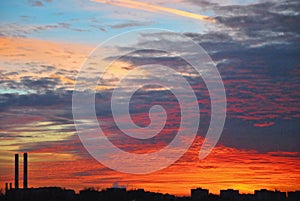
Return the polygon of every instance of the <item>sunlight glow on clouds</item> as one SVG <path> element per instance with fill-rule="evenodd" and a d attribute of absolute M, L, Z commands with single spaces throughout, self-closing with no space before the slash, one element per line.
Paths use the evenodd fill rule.
<path fill-rule="evenodd" d="M 120 6 L 137 9 L 144 10 L 152 12 L 165 12 L 177 15 L 184 17 L 190 18 L 198 20 L 202 20 L 210 22 L 215 22 L 215 20 L 211 17 L 198 14 L 175 9 L 171 8 L 164 7 L 148 3 L 144 2 L 130 0 L 114 1 L 98 0 L 94 0 L 92 1 L 103 3 L 115 5 Z"/>

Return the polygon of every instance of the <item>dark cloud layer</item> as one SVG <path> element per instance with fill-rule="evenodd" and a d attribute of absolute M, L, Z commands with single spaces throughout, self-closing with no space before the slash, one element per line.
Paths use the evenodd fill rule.
<path fill-rule="evenodd" d="M 147 26 L 153 23 L 151 22 L 144 22 L 134 21 L 130 21 L 128 22 L 122 23 L 111 25 L 110 28 L 117 29 L 121 29 L 131 27 L 143 26 Z"/>
<path fill-rule="evenodd" d="M 300 88 L 299 58 L 300 52 L 300 29 L 298 9 L 300 5 L 299 1 L 283 1 L 285 2 L 260 3 L 248 5 L 221 6 L 217 4 L 207 4 L 207 6 L 213 7 L 217 15 L 217 28 L 204 34 L 192 33 L 185 33 L 205 48 L 216 63 L 224 81 L 228 100 L 227 121 L 223 136 L 222 143 L 241 149 L 256 149 L 261 151 L 288 150 L 299 151 L 298 145 L 300 139 L 298 135 L 299 128 L 298 126 L 300 110 L 300 94 L 296 89 Z M 180 72 L 187 64 L 178 57 L 170 55 L 156 56 L 162 52 L 137 50 L 133 48 L 133 54 L 118 58 L 135 66 L 155 63 L 173 67 Z M 186 77 L 194 86 L 201 85 L 200 95 L 205 88 L 200 82 L 200 78 Z M 159 46 L 165 43 L 167 39 L 162 40 L 163 33 L 158 33 L 156 37 L 160 37 L 159 44 L 152 43 L 151 46 Z M 141 47 L 145 41 L 143 41 L 135 47 Z M 119 50 L 129 50 L 123 46 Z M 260 143 L 256 143 L 259 138 Z"/>

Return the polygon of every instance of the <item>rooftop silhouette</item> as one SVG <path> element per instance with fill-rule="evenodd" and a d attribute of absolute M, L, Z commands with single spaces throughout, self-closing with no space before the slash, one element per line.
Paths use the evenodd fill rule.
<path fill-rule="evenodd" d="M 195 189 L 191 189 L 191 196 L 181 197 L 173 195 L 147 191 L 143 189 L 136 189 L 128 190 L 125 188 L 109 188 L 101 190 L 97 190 L 92 188 L 83 189 L 78 193 L 71 189 L 66 189 L 58 187 L 41 187 L 37 188 L 18 188 L 8 189 L 5 194 L 0 196 L 0 201 L 300 201 L 300 191 L 288 192 L 273 191 L 264 189 L 259 190 L 255 190 L 254 194 L 240 194 L 238 190 L 229 189 L 225 190 L 221 190 L 219 195 L 209 193 L 209 190 L 200 188 Z"/>

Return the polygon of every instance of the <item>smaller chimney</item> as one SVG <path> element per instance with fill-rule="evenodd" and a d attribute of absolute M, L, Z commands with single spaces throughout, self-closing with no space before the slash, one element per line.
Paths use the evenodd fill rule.
<path fill-rule="evenodd" d="M 9 183 L 9 188 L 11 191 L 12 187 L 12 183 Z"/>
<path fill-rule="evenodd" d="M 15 154 L 15 189 L 18 189 L 19 187 L 19 155 L 17 154 Z"/>

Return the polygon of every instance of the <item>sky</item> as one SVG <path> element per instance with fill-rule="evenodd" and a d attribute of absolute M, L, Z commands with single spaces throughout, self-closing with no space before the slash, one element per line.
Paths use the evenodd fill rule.
<path fill-rule="evenodd" d="M 97 0 L 93 1 L 83 0 L 13 0 L 0 2 L 0 168 L 0 188 L 4 188 L 6 182 L 13 182 L 14 153 L 29 152 L 29 187 L 50 186 L 59 186 L 78 190 L 89 187 L 106 188 L 113 186 L 122 186 L 178 195 L 189 195 L 190 189 L 198 187 L 206 188 L 216 194 L 222 189 L 232 188 L 244 193 L 251 193 L 256 189 L 266 188 L 271 190 L 292 191 L 300 189 L 300 90 L 300 13 L 300 2 L 296 0 L 277 1 L 273 0 L 225 0 L 221 2 L 214 0 L 156 0 L 152 1 L 144 0 Z M 72 97 L 74 90 L 79 93 L 95 92 L 95 108 L 97 120 L 111 142 L 127 152 L 140 154 L 151 153 L 164 148 L 174 139 L 181 123 L 179 102 L 167 88 L 155 86 L 142 87 L 134 93 L 130 101 L 131 120 L 136 124 L 143 127 L 152 123 L 148 113 L 152 105 L 160 105 L 164 107 L 167 115 L 165 127 L 154 137 L 144 140 L 138 140 L 124 134 L 115 121 L 110 108 L 110 100 L 114 87 L 126 75 L 140 65 L 158 64 L 170 67 L 187 80 L 196 95 L 200 117 L 200 122 L 195 139 L 187 151 L 172 165 L 152 173 L 144 174 L 127 174 L 110 169 L 91 156 L 80 140 L 75 128 L 72 110 Z M 143 51 L 144 46 L 160 49 L 164 45 L 181 41 L 172 34 L 165 34 L 164 29 L 181 35 L 201 46 L 210 57 L 217 68 L 224 84 L 227 105 L 225 125 L 221 136 L 216 146 L 206 158 L 199 160 L 198 155 L 209 127 L 212 107 L 210 96 L 217 92 L 208 93 L 207 82 L 180 56 L 190 56 L 195 53 L 191 51 L 180 52 L 177 45 L 171 53 L 154 50 Z M 136 86 L 150 76 L 150 68 L 130 74 L 129 85 Z M 120 35 L 131 31 L 154 28 L 155 32 L 131 36 L 117 43 L 109 43 Z M 175 89 L 177 80 L 167 72 L 155 71 L 157 79 L 168 80 Z M 92 84 L 99 79 L 103 65 L 110 62 L 110 66 L 96 86 Z M 126 125 L 127 119 L 121 116 L 121 121 Z M 80 72 L 84 79 L 76 80 Z M 189 115 L 190 122 L 195 116 Z M 76 83 L 83 88 L 75 88 Z M 190 126 L 185 126 L 186 132 Z M 160 120 L 161 115 L 155 117 Z M 155 128 L 160 126 L 153 124 Z M 183 41 L 182 46 L 187 44 Z"/>

